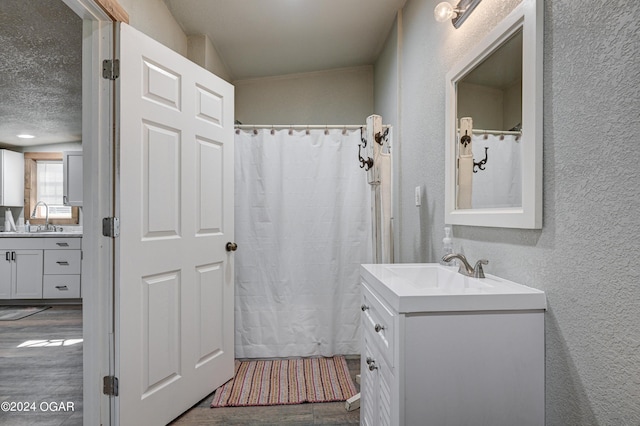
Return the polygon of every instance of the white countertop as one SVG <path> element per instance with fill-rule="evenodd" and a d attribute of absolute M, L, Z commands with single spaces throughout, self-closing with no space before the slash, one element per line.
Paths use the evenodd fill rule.
<path fill-rule="evenodd" d="M 482 279 L 467 277 L 457 272 L 457 268 L 448 267 L 435 264 L 361 264 L 361 275 L 367 284 L 379 293 L 398 313 L 421 312 L 484 311 L 501 310 L 546 310 L 546 298 L 543 291 L 532 288 L 488 274 Z"/>
<path fill-rule="evenodd" d="M 24 232 L 0 232 L 0 238 L 59 238 L 63 237 L 80 238 L 82 237 L 82 231 L 75 231 L 71 232 L 67 231 L 59 232 L 54 232 L 32 232 L 28 233 Z"/>

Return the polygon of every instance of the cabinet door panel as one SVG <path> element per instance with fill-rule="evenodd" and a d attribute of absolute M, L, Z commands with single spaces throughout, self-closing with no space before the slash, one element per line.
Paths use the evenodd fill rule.
<path fill-rule="evenodd" d="M 22 153 L 4 149 L 0 151 L 0 205 L 5 206 L 22 206 L 24 201 L 24 158 Z"/>
<path fill-rule="evenodd" d="M 377 404 L 378 374 L 374 371 L 369 370 L 368 365 L 365 361 L 369 358 L 374 360 L 376 356 L 374 349 L 371 345 L 370 338 L 370 332 L 364 330 L 363 349 L 361 360 L 361 425 L 366 426 L 377 426 L 376 418 Z"/>
<path fill-rule="evenodd" d="M 42 298 L 43 264 L 43 250 L 16 250 L 15 263 L 15 280 L 13 286 L 13 292 L 12 297 L 15 299 L 29 299 Z"/>
<path fill-rule="evenodd" d="M 378 368 L 377 372 L 378 378 L 378 396 L 377 400 L 378 420 L 376 424 L 380 426 L 391 426 L 392 410 L 393 407 L 392 402 L 392 392 L 391 388 L 393 383 L 390 369 L 384 359 L 380 359 L 377 363 Z"/>
<path fill-rule="evenodd" d="M 11 251 L 7 250 L 2 250 L 0 253 L 0 299 L 11 299 L 12 269 L 13 264 L 11 261 Z M 7 258 L 7 253 L 8 255 L 8 261 Z"/>
<path fill-rule="evenodd" d="M 63 165 L 64 175 L 63 196 L 64 204 L 68 206 L 82 206 L 83 200 L 83 160 L 82 151 L 68 151 L 63 153 Z"/>

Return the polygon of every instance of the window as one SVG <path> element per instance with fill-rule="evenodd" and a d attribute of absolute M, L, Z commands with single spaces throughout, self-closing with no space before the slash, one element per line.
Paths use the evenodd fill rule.
<path fill-rule="evenodd" d="M 36 161 L 37 172 L 36 181 L 36 186 L 37 200 L 42 201 L 47 204 L 49 219 L 57 218 L 64 219 L 70 219 L 72 215 L 71 207 L 63 205 L 63 188 L 64 182 L 62 161 L 48 160 Z M 35 217 L 40 218 L 45 218 L 47 213 L 45 206 L 39 205 L 36 211 Z"/>
<path fill-rule="evenodd" d="M 78 224 L 78 208 L 63 205 L 63 192 L 64 182 L 62 153 L 56 152 L 27 152 L 25 156 L 25 221 L 29 220 L 33 225 L 44 224 L 46 216 L 46 209 L 43 205 L 39 205 L 33 218 L 32 215 L 34 206 L 40 201 L 46 202 L 49 212 L 49 223 L 61 225 Z"/>

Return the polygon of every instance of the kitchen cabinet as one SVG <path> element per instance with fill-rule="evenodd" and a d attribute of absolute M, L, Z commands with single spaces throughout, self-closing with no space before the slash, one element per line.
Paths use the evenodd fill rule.
<path fill-rule="evenodd" d="M 362 265 L 361 327 L 362 331 L 360 424 L 364 426 L 441 425 L 511 426 L 544 426 L 544 309 L 546 305 L 543 293 L 488 275 L 486 280 L 465 277 L 438 265 L 426 264 L 426 268 L 420 265 Z"/>
<path fill-rule="evenodd" d="M 83 156 L 82 151 L 65 151 L 63 154 L 63 172 L 64 176 L 63 195 L 63 203 L 67 206 L 82 206 L 83 202 Z"/>
<path fill-rule="evenodd" d="M 3 284 L 0 290 L 0 297 L 4 298 L 19 299 L 37 299 L 42 298 L 43 262 L 42 264 L 43 254 L 42 250 L 2 250 L 3 256 L 2 266 L 0 269 L 0 280 Z"/>
<path fill-rule="evenodd" d="M 49 238 L 45 240 L 44 261 L 43 294 L 43 298 L 77 298 L 81 297 L 80 279 L 81 275 L 81 260 L 82 254 L 80 249 L 81 240 L 77 238 Z"/>
<path fill-rule="evenodd" d="M 41 238 L 26 236 L 21 238 L 0 238 L 0 299 L 32 299 L 81 298 L 81 238 L 49 237 Z"/>
<path fill-rule="evenodd" d="M 24 206 L 24 158 L 23 154 L 5 149 L 0 149 L 0 206 Z"/>

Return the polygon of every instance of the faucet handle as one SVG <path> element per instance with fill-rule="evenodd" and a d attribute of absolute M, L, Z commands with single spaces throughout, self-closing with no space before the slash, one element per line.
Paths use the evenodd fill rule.
<path fill-rule="evenodd" d="M 485 259 L 481 259 L 476 262 L 476 263 L 473 270 L 474 274 L 474 278 L 485 278 L 485 277 L 482 265 L 486 265 L 490 262 L 489 261 Z"/>

